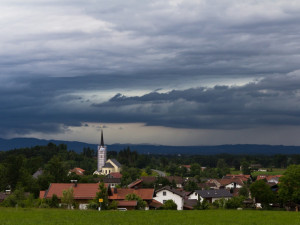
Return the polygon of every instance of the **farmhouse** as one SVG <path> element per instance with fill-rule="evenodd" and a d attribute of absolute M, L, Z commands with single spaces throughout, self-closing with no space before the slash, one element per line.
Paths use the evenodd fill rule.
<path fill-rule="evenodd" d="M 96 194 L 99 190 L 99 183 L 51 183 L 47 191 L 40 191 L 40 198 L 50 199 L 53 195 L 57 196 L 59 200 L 61 200 L 63 196 L 63 191 L 68 189 L 73 188 L 74 199 L 79 205 L 79 209 L 87 209 L 88 202 L 93 199 L 95 198 Z"/>
<path fill-rule="evenodd" d="M 178 190 L 169 186 L 166 186 L 156 191 L 154 199 L 159 202 L 163 204 L 168 200 L 173 200 L 177 205 L 177 210 L 183 210 L 185 195 L 186 197 L 186 193 Z"/>

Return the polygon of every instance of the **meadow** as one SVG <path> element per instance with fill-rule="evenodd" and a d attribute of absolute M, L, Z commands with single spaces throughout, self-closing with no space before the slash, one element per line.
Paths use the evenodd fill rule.
<path fill-rule="evenodd" d="M 161 225 L 176 224 L 188 224 L 192 225 L 196 224 L 207 225 L 280 225 L 284 224 L 291 225 L 300 225 L 300 213 L 296 212 L 276 211 L 240 210 L 208 210 L 198 211 L 194 210 L 190 211 L 123 211 L 84 211 L 74 210 L 52 209 L 30 209 L 0 208 L 0 225 L 7 225 L 15 224 L 22 225 L 40 225 L 65 224 L 72 225 L 103 224 L 107 225 L 111 224 L 115 225 L 120 224 L 128 225 L 157 224 Z"/>

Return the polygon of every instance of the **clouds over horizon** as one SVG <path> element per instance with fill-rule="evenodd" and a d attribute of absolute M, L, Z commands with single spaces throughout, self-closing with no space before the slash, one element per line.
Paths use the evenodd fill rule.
<path fill-rule="evenodd" d="M 194 0 L 144 1 L 80 1 L 37 1 L 3 0 L 0 4 L 3 9 L 0 19 L 1 34 L 0 41 L 0 116 L 0 136 L 5 137 L 28 134 L 33 132 L 52 133 L 63 133 L 68 131 L 70 126 L 80 127 L 84 122 L 125 123 L 143 123 L 149 126 L 159 126 L 177 128 L 238 130 L 266 126 L 300 126 L 299 121 L 300 53 L 300 2 L 295 0 L 287 2 L 282 0 L 275 1 L 269 0 L 242 2 L 238 0 L 222 1 Z"/>

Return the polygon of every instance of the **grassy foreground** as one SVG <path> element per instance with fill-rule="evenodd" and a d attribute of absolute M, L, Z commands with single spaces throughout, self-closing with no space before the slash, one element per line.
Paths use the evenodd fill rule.
<path fill-rule="evenodd" d="M 206 225 L 219 225 L 217 224 L 234 225 L 236 224 L 241 225 L 280 225 L 284 224 L 291 225 L 300 225 L 300 213 L 296 212 L 274 211 L 264 211 L 246 210 L 242 211 L 234 210 L 225 210 L 185 211 L 128 211 L 124 212 L 118 211 L 101 211 L 103 212 L 93 211 L 65 210 L 53 209 L 22 209 L 0 208 L 0 224 L 36 225 L 51 224 L 86 224 L 104 224 L 106 225 L 111 224 L 115 225 L 120 224 L 136 225 L 147 224 L 157 224 L 161 225 L 170 224 L 189 224 L 193 225 L 197 224 Z"/>

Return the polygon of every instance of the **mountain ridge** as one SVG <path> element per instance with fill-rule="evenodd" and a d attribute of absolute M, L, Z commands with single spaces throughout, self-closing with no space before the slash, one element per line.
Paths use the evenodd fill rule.
<path fill-rule="evenodd" d="M 211 155 L 218 154 L 262 154 L 268 155 L 281 154 L 300 154 L 300 146 L 269 145 L 241 144 L 222 145 L 210 146 L 170 146 L 162 145 L 140 144 L 112 144 L 107 146 L 109 151 L 119 151 L 125 148 L 130 147 L 131 150 L 135 150 L 140 153 L 143 154 L 190 154 L 188 155 L 195 154 Z M 51 142 L 57 145 L 62 144 L 66 144 L 69 150 L 73 150 L 80 153 L 83 149 L 88 147 L 95 150 L 97 149 L 97 144 L 91 144 L 82 142 L 74 141 L 54 140 L 50 140 L 31 138 L 22 138 L 4 139 L 0 138 L 0 151 L 4 151 L 21 148 L 27 148 L 37 146 L 37 145 L 42 146 L 46 145 Z"/>

